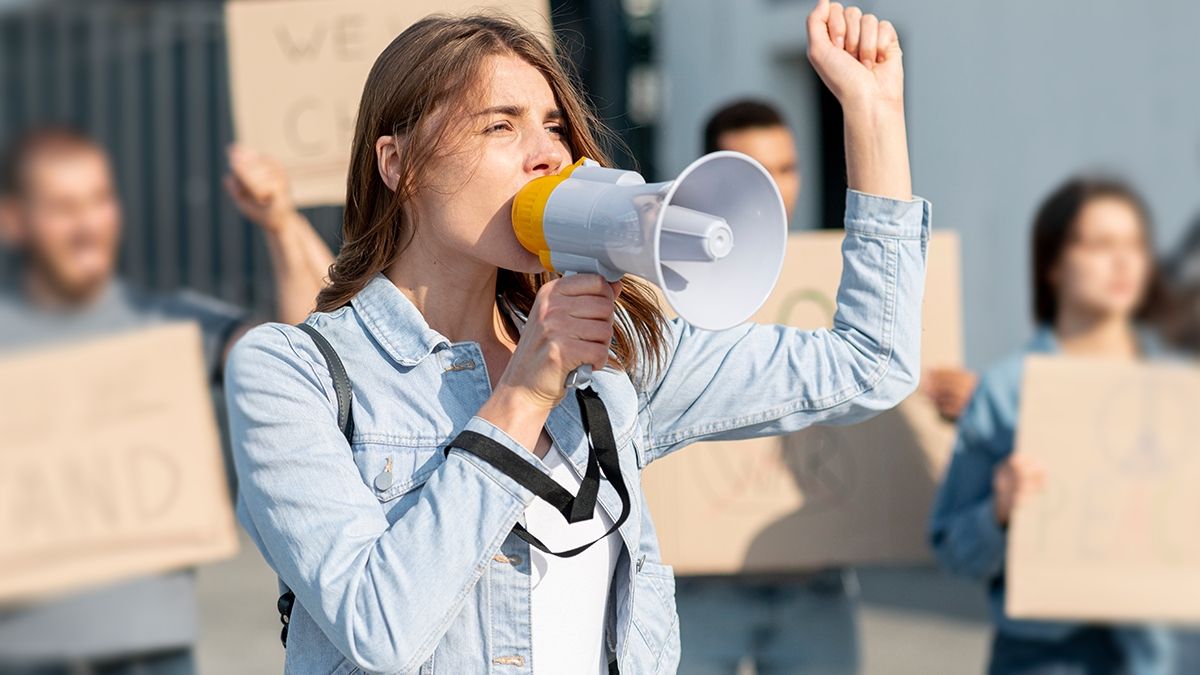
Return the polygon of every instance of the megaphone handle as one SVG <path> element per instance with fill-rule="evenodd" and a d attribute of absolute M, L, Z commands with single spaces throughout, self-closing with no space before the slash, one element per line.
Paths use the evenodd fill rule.
<path fill-rule="evenodd" d="M 569 390 L 586 388 L 590 386 L 592 381 L 593 369 L 589 363 L 578 367 L 569 373 L 564 384 L 565 388 Z M 562 276 L 567 277 L 577 274 L 577 272 L 572 270 L 565 270 Z"/>

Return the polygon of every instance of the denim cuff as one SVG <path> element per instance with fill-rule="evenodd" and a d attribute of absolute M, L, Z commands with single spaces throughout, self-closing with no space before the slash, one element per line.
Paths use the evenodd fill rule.
<path fill-rule="evenodd" d="M 931 222 L 932 205 L 925 199 L 916 196 L 908 202 L 864 193 L 848 188 L 846 196 L 845 227 L 847 232 L 865 235 L 904 239 L 926 239 Z"/>
<path fill-rule="evenodd" d="M 989 576 L 999 574 L 1004 568 L 1007 544 L 1007 533 L 996 520 L 993 499 L 989 498 L 974 507 L 970 515 L 970 519 L 973 525 L 972 530 L 976 535 L 976 549 L 979 559 L 987 570 Z"/>
<path fill-rule="evenodd" d="M 533 501 L 535 494 L 488 462 L 473 454 L 451 445 L 447 450 L 447 456 L 454 455 L 466 460 L 498 484 L 527 507 Z M 477 416 L 471 418 L 461 431 L 470 431 L 486 437 L 509 449 L 517 458 L 532 464 L 544 473 L 548 473 L 546 467 L 536 456 L 504 431 L 488 421 Z"/>

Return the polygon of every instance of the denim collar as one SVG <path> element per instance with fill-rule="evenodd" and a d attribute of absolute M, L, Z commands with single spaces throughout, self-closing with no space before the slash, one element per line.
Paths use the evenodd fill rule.
<path fill-rule="evenodd" d="M 450 346 L 450 341 L 429 326 L 424 317 L 406 296 L 383 274 L 379 273 L 351 300 L 351 304 L 362 320 L 368 331 L 387 353 L 400 364 L 408 367 L 415 366 L 440 347 Z"/>

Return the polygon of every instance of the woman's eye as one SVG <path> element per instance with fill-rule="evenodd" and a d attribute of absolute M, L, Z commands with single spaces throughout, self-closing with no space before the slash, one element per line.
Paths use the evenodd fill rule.
<path fill-rule="evenodd" d="M 558 125 L 554 125 L 546 128 L 550 133 L 560 137 L 566 136 L 566 130 L 564 126 Z"/>
<path fill-rule="evenodd" d="M 499 122 L 490 126 L 486 129 L 486 133 L 492 133 L 506 131 L 511 128 L 508 122 Z"/>

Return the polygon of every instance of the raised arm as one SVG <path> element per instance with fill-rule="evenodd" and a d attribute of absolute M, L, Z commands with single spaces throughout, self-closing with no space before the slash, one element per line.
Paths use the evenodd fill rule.
<path fill-rule="evenodd" d="M 324 285 L 328 270 L 333 261 L 333 254 L 307 219 L 295 208 L 286 171 L 275 159 L 234 144 L 229 150 L 230 174 L 225 178 L 226 189 L 242 214 L 260 227 L 266 238 L 277 290 L 277 321 L 293 324 L 300 322 L 315 308 L 316 296 Z"/>
<path fill-rule="evenodd" d="M 808 19 L 809 55 L 814 68 L 840 101 L 845 115 L 849 180 L 843 250 L 843 271 L 832 330 L 805 331 L 783 326 L 746 326 L 715 333 L 695 330 L 679 321 L 672 324 L 671 349 L 664 374 L 645 391 L 641 418 L 647 437 L 644 464 L 698 440 L 743 438 L 785 433 L 818 423 L 850 423 L 896 405 L 913 391 L 919 378 L 920 322 L 930 210 L 927 202 L 912 199 L 903 108 L 903 76 L 899 41 L 890 23 L 823 0 Z"/>

